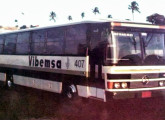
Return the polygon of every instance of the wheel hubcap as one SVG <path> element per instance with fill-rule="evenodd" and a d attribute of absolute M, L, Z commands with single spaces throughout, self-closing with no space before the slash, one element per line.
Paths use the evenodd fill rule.
<path fill-rule="evenodd" d="M 12 82 L 9 80 L 8 82 L 7 80 L 8 87 L 11 87 L 12 86 Z"/>
<path fill-rule="evenodd" d="M 73 97 L 72 93 L 73 94 L 71 90 L 71 89 L 70 87 L 67 93 L 68 98 L 72 98 Z"/>

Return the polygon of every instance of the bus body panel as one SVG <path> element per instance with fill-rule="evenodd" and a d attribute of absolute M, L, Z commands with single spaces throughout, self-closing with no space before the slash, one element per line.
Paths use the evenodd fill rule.
<path fill-rule="evenodd" d="M 6 82 L 10 77 L 14 83 L 20 85 L 39 89 L 59 93 L 61 93 L 71 86 L 76 86 L 78 95 L 86 98 L 90 97 L 100 99 L 107 102 L 109 96 L 112 98 L 121 98 L 121 96 L 128 97 L 135 97 L 139 96 L 144 98 L 153 96 L 154 93 L 157 94 L 161 93 L 165 88 L 164 84 L 165 80 L 165 72 L 164 41 L 165 31 L 164 26 L 126 22 L 104 21 L 86 22 L 82 22 L 70 24 L 55 26 L 41 28 L 37 28 L 0 34 L 0 81 Z"/>

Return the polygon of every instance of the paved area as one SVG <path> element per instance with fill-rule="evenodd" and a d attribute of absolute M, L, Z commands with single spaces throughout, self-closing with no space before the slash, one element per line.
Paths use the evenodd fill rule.
<path fill-rule="evenodd" d="M 9 90 L 1 89 L 0 92 L 0 119 L 3 120 L 164 120 L 165 118 L 165 101 L 164 97 L 151 98 L 143 99 L 138 99 L 118 100 L 113 100 L 106 103 L 103 102 L 90 99 L 83 99 L 79 97 L 77 99 L 71 100 L 64 98 L 60 95 L 52 93 L 37 90 L 31 89 L 26 89 L 22 87 L 18 87 L 20 88 L 16 88 Z"/>

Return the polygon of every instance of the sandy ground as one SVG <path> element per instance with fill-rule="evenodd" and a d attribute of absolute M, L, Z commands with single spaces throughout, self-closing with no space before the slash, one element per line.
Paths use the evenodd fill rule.
<path fill-rule="evenodd" d="M 29 89 L 22 87 L 17 87 L 12 89 L 8 90 L 1 88 L 0 93 L 0 120 L 164 120 L 165 118 L 165 99 L 162 97 L 142 99 L 137 99 L 117 100 L 113 100 L 109 102 L 105 103 L 104 102 L 90 99 L 83 99 L 79 97 L 73 100 L 69 100 L 61 95 L 48 92 L 41 91 L 39 90 Z"/>

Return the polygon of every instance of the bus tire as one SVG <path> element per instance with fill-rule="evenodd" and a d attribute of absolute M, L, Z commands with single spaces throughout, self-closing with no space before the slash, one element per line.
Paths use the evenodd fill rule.
<path fill-rule="evenodd" d="M 7 75 L 6 80 L 6 87 L 8 88 L 12 88 L 14 84 L 13 80 L 13 76 L 11 75 Z"/>
<path fill-rule="evenodd" d="M 73 85 L 68 85 L 66 90 L 66 94 L 67 98 L 72 99 L 74 99 L 77 95 L 77 91 L 75 85 L 71 84 Z"/>
<path fill-rule="evenodd" d="M 10 88 L 12 87 L 12 84 L 11 80 L 7 80 L 7 87 Z"/>

